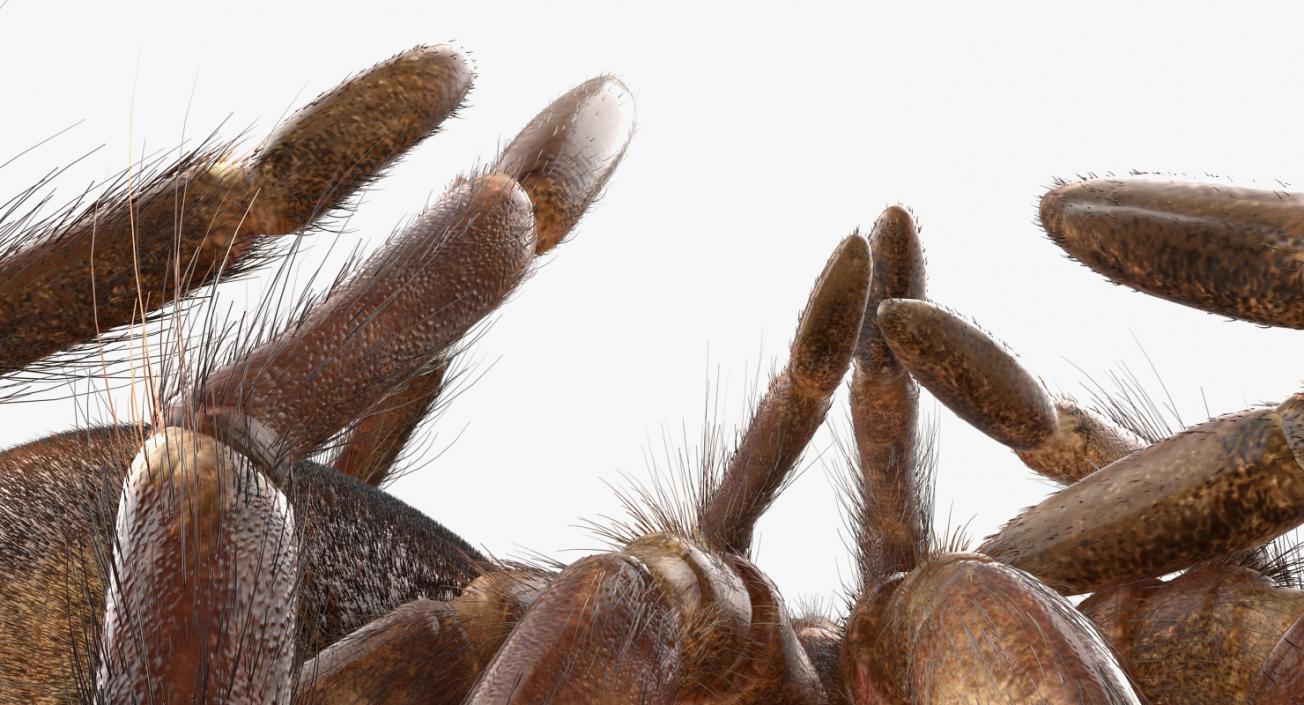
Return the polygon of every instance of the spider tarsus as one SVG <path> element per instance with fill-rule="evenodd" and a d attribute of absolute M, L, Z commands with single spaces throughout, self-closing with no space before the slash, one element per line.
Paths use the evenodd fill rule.
<path fill-rule="evenodd" d="M 537 255 L 549 251 L 565 238 L 598 196 L 623 157 L 634 130 L 635 109 L 632 95 L 620 80 L 611 76 L 601 76 L 589 80 L 557 99 L 533 119 L 504 150 L 491 170 L 514 177 L 533 201 L 536 232 L 535 250 Z"/>
<path fill-rule="evenodd" d="M 931 513 L 931 491 L 923 486 L 932 481 L 917 451 L 918 413 L 918 385 L 893 354 L 879 328 L 877 313 L 880 302 L 894 298 L 924 299 L 925 279 L 923 252 L 913 218 L 905 208 L 894 206 L 887 208 L 874 224 L 869 240 L 871 252 L 871 284 L 856 347 L 850 390 L 851 421 L 855 439 L 858 481 L 849 502 L 857 515 L 853 517 L 860 587 L 865 586 L 891 573 L 911 570 L 926 555 Z"/>
<path fill-rule="evenodd" d="M 1304 329 L 1304 195 L 1222 185 L 1137 178 L 1102 178 L 1067 182 L 1045 193 L 1040 204 L 1040 222 L 1053 241 L 1075 259 L 1113 281 L 1168 300 L 1231 317 L 1276 326 Z"/>

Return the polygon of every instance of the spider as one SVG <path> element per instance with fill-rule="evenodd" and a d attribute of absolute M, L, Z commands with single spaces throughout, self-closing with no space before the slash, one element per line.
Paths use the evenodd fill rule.
<path fill-rule="evenodd" d="M 1156 536 L 1187 552 L 1139 562 L 1120 549 L 1084 557 L 1046 543 L 1045 510 L 1034 509 L 982 548 L 993 557 L 941 551 L 930 538 L 926 443 L 916 439 L 914 378 L 1038 468 L 1088 494 L 1111 478 L 1154 469 L 1140 460 L 1201 436 L 1189 433 L 1141 450 L 1142 442 L 1073 407 L 1054 403 L 985 341 L 923 299 L 922 257 L 907 213 L 887 210 L 868 239 L 853 234 L 835 249 L 803 313 L 788 365 L 775 379 L 719 476 L 703 475 L 689 513 L 637 514 L 615 551 L 554 568 L 491 562 L 445 529 L 375 491 L 416 423 L 440 396 L 453 346 L 524 278 L 532 259 L 563 240 L 619 161 L 633 124 L 623 85 L 602 77 L 581 85 L 536 118 L 485 173 L 462 180 L 379 254 L 288 327 L 224 360 L 201 360 L 180 389 L 162 388 L 149 423 L 67 433 L 7 452 L 5 602 L 14 605 L 0 664 L 16 698 L 250 702 L 550 701 L 964 702 L 1002 697 L 1067 702 L 1137 702 L 1135 690 L 1104 637 L 1056 592 L 1102 591 L 1260 545 L 1297 522 L 1289 493 L 1281 516 L 1242 512 L 1247 526 L 1197 537 Z M 295 232 L 328 211 L 451 113 L 465 93 L 470 71 L 451 49 L 419 48 L 396 57 L 316 101 L 243 161 L 221 148 L 199 152 L 121 197 L 111 196 L 4 258 L 8 372 L 93 339 L 98 329 L 130 322 L 215 278 L 235 274 L 262 254 L 256 233 Z M 815 616 L 791 620 L 776 590 L 748 557 L 754 523 L 782 487 L 854 357 L 853 404 L 860 481 L 855 491 L 859 585 L 846 627 Z M 1250 301 L 1292 311 L 1287 293 L 1256 290 Z M 1295 693 L 1275 679 L 1252 695 L 1269 704 Z M 335 469 L 303 460 L 333 442 Z M 1062 199 L 1057 190 L 1042 215 L 1053 231 Z M 1287 426 L 1277 445 L 1290 439 L 1289 402 L 1272 418 Z M 1120 650 L 1132 623 L 1126 616 L 1113 637 Z M 1290 458 L 1258 454 L 1246 462 L 1282 464 Z M 980 622 L 989 639 L 963 641 Z M 990 384 L 974 389 L 970 369 Z"/>

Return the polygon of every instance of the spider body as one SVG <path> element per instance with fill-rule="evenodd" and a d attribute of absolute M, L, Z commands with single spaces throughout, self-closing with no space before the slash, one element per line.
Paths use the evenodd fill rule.
<path fill-rule="evenodd" d="M 840 241 L 812 289 L 789 353 L 717 475 L 703 467 L 687 507 L 642 506 L 629 524 L 609 531 L 618 546 L 564 566 L 530 567 L 490 561 L 440 525 L 375 488 L 445 387 L 448 365 L 469 331 L 516 290 L 539 255 L 561 243 L 606 184 L 633 131 L 632 108 L 621 82 L 602 76 L 576 87 L 535 118 L 490 167 L 455 182 L 442 198 L 303 314 L 225 359 L 192 361 L 177 347 L 179 385 L 160 387 L 147 419 L 51 436 L 0 454 L 0 600 L 9 606 L 0 643 L 0 697 L 31 702 L 435 703 L 750 703 L 928 705 L 974 702 L 1133 703 L 1170 693 L 1149 669 L 1148 640 L 1167 609 L 1189 613 L 1183 635 L 1209 654 L 1199 678 L 1236 677 L 1232 691 L 1259 705 L 1288 705 L 1300 678 L 1298 592 L 1210 562 L 1259 548 L 1304 518 L 1296 400 L 1163 439 L 1142 439 L 1067 400 L 1056 400 L 982 332 L 925 299 L 922 250 L 909 212 L 890 207 L 867 239 L 856 233 Z M 395 57 L 317 100 L 244 160 L 210 149 L 38 233 L 0 258 L 2 373 L 25 369 L 114 327 L 146 318 L 191 291 L 256 263 L 268 237 L 309 227 L 452 114 L 469 87 L 470 71 L 456 51 L 423 46 Z M 1168 298 L 1264 322 L 1293 326 L 1297 287 L 1280 255 L 1296 235 L 1296 206 L 1215 208 L 1208 192 L 1110 182 L 1102 202 L 1092 186 L 1056 188 L 1041 205 L 1045 226 L 1086 264 Z M 852 366 L 851 505 L 857 572 L 846 620 L 793 615 L 750 554 L 756 521 L 777 498 Z M 1045 476 L 1068 486 L 969 554 L 947 550 L 933 537 L 929 440 L 918 432 L 916 381 Z M 1250 258 L 1231 293 L 1214 291 L 1161 248 L 1118 249 L 1152 227 L 1164 237 Z M 1191 572 L 1141 597 L 1134 582 L 1188 567 Z M 1085 608 L 1094 625 L 1059 593 L 1101 590 Z M 1263 628 L 1261 640 L 1218 631 L 1240 623 Z M 1244 246 L 1249 234 L 1275 228 L 1267 249 Z M 1263 194 L 1240 193 L 1237 203 L 1266 204 Z M 1126 214 L 1109 208 L 1136 197 Z"/>

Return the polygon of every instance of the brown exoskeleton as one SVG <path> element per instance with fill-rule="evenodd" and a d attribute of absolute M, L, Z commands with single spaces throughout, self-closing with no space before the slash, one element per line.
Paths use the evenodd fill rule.
<path fill-rule="evenodd" d="M 1097 594 L 1094 627 L 1056 591 L 1134 590 L 1134 581 L 1256 546 L 1289 526 L 1299 507 L 1290 491 L 1295 423 L 1291 405 L 1226 425 L 1225 436 L 1251 439 L 1232 469 L 1268 483 L 1253 494 L 1283 507 L 1274 515 L 1238 494 L 1245 483 L 1205 483 L 1202 504 L 1165 486 L 1125 495 L 1177 528 L 1152 538 L 1119 527 L 1150 515 L 1114 511 L 1110 490 L 1153 476 L 1224 478 L 1224 465 L 1162 462 L 1176 454 L 1227 461 L 1184 436 L 1150 446 L 1067 402 L 1056 403 L 984 338 L 924 301 L 922 255 L 909 214 L 889 208 L 868 240 L 852 234 L 835 249 L 804 311 L 788 365 L 774 380 L 719 477 L 705 476 L 691 512 L 649 509 L 622 532 L 620 549 L 554 569 L 495 564 L 437 524 L 375 489 L 443 388 L 453 346 L 526 277 L 534 258 L 564 239 L 618 164 L 633 126 L 630 99 L 619 81 L 604 77 L 582 84 L 535 119 L 489 169 L 453 184 L 444 198 L 291 325 L 224 362 L 202 359 L 135 425 L 74 431 L 9 450 L 0 457 L 0 599 L 6 606 L 0 650 L 0 694 L 9 700 L 136 702 L 580 702 L 1130 703 L 1151 683 L 1143 631 L 1163 621 L 1137 616 L 1161 597 Z M 246 159 L 203 151 L 140 186 L 31 236 L 0 260 L 2 370 L 15 372 L 174 302 L 188 292 L 256 263 L 265 236 L 298 231 L 328 212 L 451 113 L 467 90 L 471 74 L 459 53 L 418 47 L 361 75 L 310 105 Z M 791 619 L 777 590 L 749 558 L 754 523 L 783 487 L 853 359 L 859 582 L 849 619 Z M 932 509 L 912 375 L 1043 473 L 1075 485 L 972 553 L 937 552 L 929 531 Z M 1154 593 L 1231 594 L 1237 611 L 1268 595 L 1279 618 L 1245 617 L 1284 636 L 1213 653 L 1224 673 L 1249 663 L 1297 678 L 1295 594 L 1207 565 Z M 1248 300 L 1247 315 L 1274 317 L 1293 309 L 1288 286 L 1250 295 L 1197 298 L 1196 303 Z M 1053 508 L 1072 496 L 1090 541 L 1060 542 Z M 1263 705 L 1290 702 L 1289 680 L 1242 679 Z M 1220 614 L 1187 630 L 1192 643 L 1219 644 Z M 1211 526 L 1232 505 L 1230 530 L 1186 537 L 1182 521 Z M 1042 215 L 1053 232 L 1066 194 L 1057 191 Z M 1212 201 L 1206 193 L 1181 210 L 1184 219 Z M 305 459 L 332 446 L 333 468 Z"/>
<path fill-rule="evenodd" d="M 534 257 L 559 243 L 598 194 L 622 155 L 633 125 L 630 98 L 618 80 L 604 77 L 584 83 L 541 113 L 484 173 L 464 179 L 301 320 L 224 366 L 208 359 L 187 370 L 193 381 L 133 426 L 82 429 L 20 446 L 0 456 L 0 509 L 4 640 L 0 640 L 0 692 L 5 700 L 60 702 L 79 698 L 123 702 L 200 696 L 243 702 L 279 701 L 290 694 L 300 660 L 408 599 L 450 597 L 490 565 L 476 550 L 426 517 L 346 474 L 304 460 L 323 444 L 345 431 L 340 459 L 345 469 L 377 484 L 410 430 L 403 427 L 437 396 L 445 356 L 469 327 L 495 309 L 528 272 Z M 21 370 L 64 348 L 94 341 L 98 332 L 137 320 L 195 289 L 257 262 L 267 235 L 297 231 L 332 211 L 400 154 L 427 136 L 460 105 L 473 77 L 465 57 L 448 47 L 418 47 L 377 66 L 314 101 L 243 161 L 220 150 L 200 151 L 130 192 L 111 194 L 80 214 L 28 235 L 0 261 L 4 371 Z"/>
<path fill-rule="evenodd" d="M 1143 424 L 1124 429 L 1066 399 L 1054 400 L 1009 354 L 977 328 L 932 303 L 902 299 L 882 303 L 877 314 L 890 346 L 914 375 L 955 412 L 1013 450 L 1034 470 L 1068 487 L 1020 515 L 978 549 L 988 556 L 1024 569 L 1067 594 L 1095 593 L 1079 607 L 1099 626 L 1144 694 L 1156 703 L 1295 703 L 1304 691 L 1304 594 L 1298 586 L 1298 566 L 1288 552 L 1273 559 L 1264 545 L 1304 521 L 1304 476 L 1298 393 L 1282 404 L 1218 418 L 1166 437 L 1148 433 Z M 1300 268 L 1300 197 L 1282 193 L 1143 179 L 1103 179 L 1058 185 L 1041 200 L 1041 220 L 1050 236 L 1078 260 L 1122 283 L 1187 305 L 1271 325 L 1298 327 L 1304 286 Z M 1180 576 L 1164 582 L 1158 577 L 1185 568 Z"/>

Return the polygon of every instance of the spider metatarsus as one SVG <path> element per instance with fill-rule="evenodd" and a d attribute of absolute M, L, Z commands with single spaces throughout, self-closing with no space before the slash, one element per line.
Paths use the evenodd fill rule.
<path fill-rule="evenodd" d="M 533 259 L 562 242 L 606 184 L 633 131 L 633 102 L 621 82 L 606 76 L 583 83 L 541 112 L 489 167 L 455 182 L 440 200 L 300 315 L 223 359 L 193 351 L 178 335 L 149 415 L 129 425 L 76 429 L 0 453 L 0 698 L 3 702 L 212 703 L 1099 703 L 1304 703 L 1304 599 L 1291 560 L 1266 546 L 1304 519 L 1302 398 L 1213 420 L 1169 437 L 1050 395 L 984 332 L 925 298 L 922 251 L 910 212 L 894 206 L 881 215 L 867 238 L 855 233 L 838 243 L 803 310 L 786 367 L 776 375 L 719 472 L 706 467 L 677 507 L 650 491 L 626 524 L 606 529 L 617 549 L 561 566 L 498 562 L 378 488 L 446 386 L 447 366 L 469 329 L 496 309 L 529 273 Z M 440 125 L 465 98 L 472 76 L 464 56 L 446 47 L 417 47 L 360 74 L 302 110 L 245 158 L 222 146 L 200 149 L 142 184 L 124 184 L 76 215 L 12 225 L 0 265 L 0 374 L 40 373 L 109 332 L 163 311 L 181 321 L 186 295 L 263 263 L 267 239 L 311 227 Z M 1304 204 L 1297 196 L 1141 179 L 1098 179 L 1057 185 L 1041 201 L 1042 226 L 1069 254 L 1114 280 L 1166 299 L 1269 325 L 1304 326 L 1304 291 L 1298 267 Z M 754 524 L 784 486 L 850 366 L 854 446 L 848 504 L 858 576 L 845 616 L 794 615 L 749 555 Z M 1016 518 L 973 552 L 949 551 L 933 538 L 928 436 L 917 427 L 918 385 L 1064 488 Z M 1076 608 L 1065 596 L 1093 594 Z"/>

